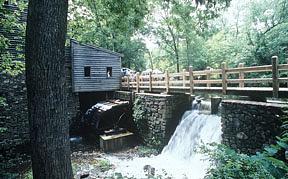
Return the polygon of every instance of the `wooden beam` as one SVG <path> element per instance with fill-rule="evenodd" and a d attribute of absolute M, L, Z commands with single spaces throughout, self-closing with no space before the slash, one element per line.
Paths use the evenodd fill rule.
<path fill-rule="evenodd" d="M 194 81 L 193 77 L 194 79 L 193 72 L 193 67 L 191 66 L 189 66 L 189 77 L 190 85 L 189 83 L 190 89 L 190 95 L 193 95 L 194 91 L 194 86 L 193 79 Z"/>
<path fill-rule="evenodd" d="M 222 66 L 222 92 L 224 95 L 227 94 L 227 73 L 226 75 L 227 66 L 225 62 L 223 62 L 221 66 Z"/>
<path fill-rule="evenodd" d="M 272 69 L 272 65 L 266 65 L 262 66 L 254 66 L 250 67 L 234 68 L 226 69 L 226 72 L 227 74 L 238 73 L 241 71 L 245 72 L 243 73 L 254 72 L 262 72 L 271 71 Z"/>
<path fill-rule="evenodd" d="M 136 74 L 136 92 L 139 93 L 140 91 L 139 86 L 140 88 L 140 74 L 138 71 Z"/>
<path fill-rule="evenodd" d="M 185 83 L 186 79 L 186 71 L 184 68 L 182 71 L 182 86 L 185 87 L 186 85 L 186 81 Z"/>
<path fill-rule="evenodd" d="M 207 87 L 211 87 L 211 83 L 209 82 L 211 78 L 211 69 L 212 68 L 208 67 L 206 69 L 206 75 L 207 79 L 206 77 L 207 81 Z"/>
<path fill-rule="evenodd" d="M 239 72 L 239 76 L 240 82 L 239 83 L 239 87 L 243 88 L 245 86 L 244 81 L 244 72 L 242 71 Z M 244 67 L 244 63 L 239 63 L 238 68 L 243 68 Z"/>
<path fill-rule="evenodd" d="M 278 63 L 278 58 L 277 56 L 273 56 L 272 59 L 272 73 L 273 85 L 272 83 L 273 91 L 273 96 L 274 98 L 278 98 L 279 88 L 279 82 L 278 77 L 279 79 Z"/>
<path fill-rule="evenodd" d="M 166 93 L 169 93 L 169 73 L 167 69 L 165 72 L 165 83 Z"/>
<path fill-rule="evenodd" d="M 129 76 L 128 74 L 127 79 L 128 91 L 130 88 L 130 79 L 129 81 L 130 74 Z"/>
<path fill-rule="evenodd" d="M 149 74 L 149 91 L 152 92 L 152 79 L 153 81 L 152 76 L 152 71 L 150 71 Z"/>

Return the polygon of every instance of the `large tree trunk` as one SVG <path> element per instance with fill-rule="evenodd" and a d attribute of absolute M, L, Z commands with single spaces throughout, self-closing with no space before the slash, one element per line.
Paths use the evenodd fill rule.
<path fill-rule="evenodd" d="M 29 0 L 27 28 L 26 33 L 26 80 L 28 95 L 28 109 L 30 128 L 30 135 L 32 147 L 32 159 L 33 177 L 36 179 L 72 179 L 72 172 L 70 156 L 69 131 L 69 125 L 65 115 L 66 103 L 65 90 L 64 86 L 65 80 L 64 58 L 65 50 L 65 40 L 67 25 L 68 0 Z"/>

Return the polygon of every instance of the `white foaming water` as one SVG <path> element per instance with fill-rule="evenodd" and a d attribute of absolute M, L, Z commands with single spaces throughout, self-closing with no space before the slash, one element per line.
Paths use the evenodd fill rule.
<path fill-rule="evenodd" d="M 116 168 L 114 172 L 118 172 L 125 176 L 140 178 L 147 178 L 144 171 L 145 165 L 149 165 L 149 167 L 155 168 L 155 176 L 160 175 L 164 178 L 169 177 L 180 179 L 181 178 L 198 179 L 203 178 L 210 163 L 209 162 L 207 156 L 194 152 L 202 145 L 213 142 L 220 143 L 221 137 L 221 122 L 219 116 L 203 114 L 196 110 L 192 110 L 185 113 L 180 123 L 177 127 L 167 146 L 165 146 L 161 154 L 157 156 L 137 158 L 130 160 L 121 160 L 114 157 L 107 157 L 114 164 Z"/>

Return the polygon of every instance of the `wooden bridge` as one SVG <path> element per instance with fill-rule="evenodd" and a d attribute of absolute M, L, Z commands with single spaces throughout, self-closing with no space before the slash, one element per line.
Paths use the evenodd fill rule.
<path fill-rule="evenodd" d="M 122 77 L 122 90 L 133 90 L 137 92 L 144 91 L 144 92 L 171 93 L 188 93 L 193 94 L 199 92 L 218 93 L 235 95 L 252 96 L 261 96 L 279 98 L 283 98 L 288 97 L 288 64 L 278 64 L 278 56 L 272 56 L 272 65 L 245 67 L 242 62 L 237 68 L 227 68 L 226 63 L 222 63 L 221 69 L 214 69 L 208 68 L 202 71 L 193 71 L 193 67 L 189 66 L 189 71 L 184 70 L 180 73 L 170 73 L 167 71 L 163 74 L 152 74 L 152 72 L 148 75 L 140 75 L 139 72 L 134 75 L 126 76 Z M 256 78 L 253 76 L 261 76 L 261 78 Z"/>

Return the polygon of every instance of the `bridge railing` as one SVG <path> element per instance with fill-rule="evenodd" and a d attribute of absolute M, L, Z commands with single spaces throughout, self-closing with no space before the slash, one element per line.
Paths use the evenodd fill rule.
<path fill-rule="evenodd" d="M 274 97 L 278 97 L 278 93 L 281 85 L 281 88 L 288 88 L 288 64 L 278 64 L 278 57 L 273 55 L 272 60 L 272 65 L 246 67 L 241 62 L 237 68 L 227 68 L 226 64 L 222 62 L 221 69 L 217 69 L 207 68 L 206 70 L 198 71 L 194 71 L 192 66 L 190 66 L 188 71 L 184 70 L 179 73 L 170 73 L 167 71 L 163 74 L 152 74 L 152 72 L 148 75 L 140 75 L 139 71 L 136 75 L 126 76 L 122 77 L 122 88 L 135 90 L 138 92 L 141 90 L 149 91 L 151 92 L 156 90 L 168 93 L 171 90 L 178 90 L 189 91 L 192 95 L 195 89 L 210 90 L 222 90 L 222 94 L 226 94 L 228 89 L 232 87 L 233 89 L 244 90 L 251 87 L 259 89 L 264 88 L 271 88 Z M 279 73 L 282 74 L 283 73 L 285 75 L 280 76 Z M 261 76 L 261 78 L 254 77 L 256 76 Z"/>

